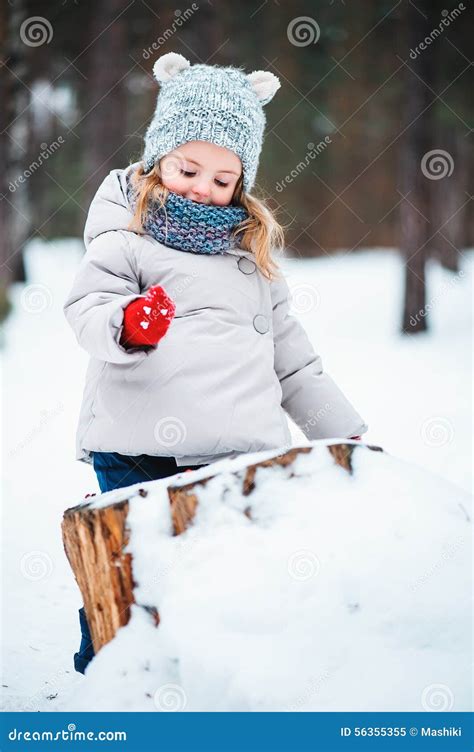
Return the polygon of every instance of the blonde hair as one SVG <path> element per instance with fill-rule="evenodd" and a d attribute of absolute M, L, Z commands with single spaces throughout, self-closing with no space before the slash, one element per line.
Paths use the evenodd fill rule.
<path fill-rule="evenodd" d="M 252 252 L 255 257 L 255 262 L 265 277 L 270 280 L 274 279 L 279 273 L 279 268 L 272 256 L 272 251 L 282 251 L 284 246 L 284 231 L 264 201 L 257 198 L 243 191 L 242 175 L 236 186 L 231 204 L 243 207 L 249 215 L 243 222 L 238 225 L 233 234 L 241 233 L 240 246 L 245 250 Z M 150 201 L 156 201 L 163 207 L 168 196 L 169 191 L 163 184 L 160 173 L 159 164 L 155 163 L 151 171 L 145 175 L 143 164 L 139 165 L 132 175 L 132 185 L 136 198 L 135 212 L 128 229 L 135 232 L 142 234 Z"/>

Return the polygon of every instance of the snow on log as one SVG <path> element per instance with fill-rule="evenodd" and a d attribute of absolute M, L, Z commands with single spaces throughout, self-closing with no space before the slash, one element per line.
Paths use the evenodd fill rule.
<path fill-rule="evenodd" d="M 126 553 L 129 536 L 127 517 L 129 510 L 129 495 L 132 489 L 134 494 L 146 499 L 148 492 L 144 483 L 109 493 L 88 502 L 77 505 L 65 511 L 62 526 L 64 548 L 82 595 L 96 654 L 99 649 L 113 638 L 118 628 L 128 623 L 130 616 L 130 605 L 134 603 L 133 588 L 133 565 L 130 553 Z M 222 463 L 217 463 L 185 476 L 181 474 L 165 479 L 170 503 L 174 534 L 182 534 L 193 519 L 197 505 L 196 489 L 206 485 L 215 475 Z M 241 484 L 242 496 L 249 496 L 254 488 L 257 469 L 275 466 L 290 467 L 298 454 L 312 452 L 312 447 L 294 447 L 280 455 L 273 456 L 258 462 L 251 462 L 240 469 L 233 471 Z M 360 445 L 335 443 L 325 448 L 336 464 L 351 473 L 351 455 Z M 159 614 L 153 606 L 143 606 L 149 610 L 155 621 L 159 624 Z M 183 483 L 190 476 L 203 475 L 205 470 L 205 477 Z M 367 447 L 372 450 L 381 450 L 377 447 Z M 118 494 L 122 498 L 115 500 Z"/>
<path fill-rule="evenodd" d="M 85 683 L 70 703 L 75 710 L 118 711 L 378 711 L 469 710 L 471 699 L 471 499 L 462 489 L 414 465 L 357 441 L 315 441 L 307 446 L 241 456 L 169 478 L 132 486 L 89 499 L 65 512 L 63 524 L 65 549 L 83 596 L 97 654 L 86 670 Z"/>

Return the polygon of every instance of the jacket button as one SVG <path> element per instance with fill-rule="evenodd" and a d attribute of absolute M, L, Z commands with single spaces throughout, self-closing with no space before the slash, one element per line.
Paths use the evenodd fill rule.
<path fill-rule="evenodd" d="M 256 264 L 250 259 L 244 256 L 238 258 L 238 267 L 241 272 L 248 275 L 254 273 L 256 269 Z"/>
<path fill-rule="evenodd" d="M 254 317 L 253 321 L 253 325 L 256 331 L 261 334 L 268 332 L 269 326 L 267 319 L 263 314 L 259 314 Z"/>

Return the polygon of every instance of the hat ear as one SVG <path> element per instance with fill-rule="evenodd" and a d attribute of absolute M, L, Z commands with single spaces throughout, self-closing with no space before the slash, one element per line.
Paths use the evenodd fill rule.
<path fill-rule="evenodd" d="M 178 53 L 171 52 L 162 56 L 156 60 L 153 66 L 153 72 L 156 79 L 159 83 L 162 83 L 168 81 L 190 66 L 190 62 L 185 57 Z"/>
<path fill-rule="evenodd" d="M 278 77 L 269 71 L 255 71 L 247 75 L 247 77 L 254 92 L 262 105 L 269 103 L 281 85 Z"/>

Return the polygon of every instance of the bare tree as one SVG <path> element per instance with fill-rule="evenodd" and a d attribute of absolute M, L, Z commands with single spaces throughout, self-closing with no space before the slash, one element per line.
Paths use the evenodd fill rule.
<path fill-rule="evenodd" d="M 415 60 L 409 58 L 409 64 L 403 68 L 404 82 L 403 111 L 405 132 L 401 144 L 399 182 L 403 199 L 400 205 L 400 234 L 401 250 L 405 257 L 405 289 L 402 328 L 403 333 L 415 333 L 427 329 L 425 264 L 428 256 L 431 224 L 429 218 L 430 181 L 423 167 L 423 160 L 431 149 L 430 141 L 432 114 L 430 110 L 433 98 L 428 87 L 432 81 L 432 58 L 427 50 L 421 51 Z M 416 7 L 408 2 L 405 6 L 402 21 L 404 48 L 404 57 L 408 58 L 408 51 L 415 48 L 419 40 L 426 36 L 426 25 L 428 0 L 421 0 Z"/>
<path fill-rule="evenodd" d="M 431 221 L 434 235 L 432 243 L 432 253 L 445 268 L 455 272 L 459 271 L 460 249 L 464 241 L 463 237 L 467 207 L 467 198 L 469 171 L 469 146 L 461 131 L 452 124 L 444 127 L 438 124 L 435 133 L 435 141 L 446 154 L 439 157 L 444 161 L 440 166 L 446 174 L 442 178 L 431 183 Z"/>
<path fill-rule="evenodd" d="M 0 321 L 4 318 L 8 310 L 7 289 L 12 277 L 12 270 L 8 263 L 12 252 L 12 239 L 8 230 L 12 211 L 10 202 L 7 201 L 8 191 L 8 140 L 7 132 L 10 115 L 10 108 L 12 100 L 9 92 L 11 84 L 11 77 L 5 63 L 9 61 L 2 59 L 0 67 L 0 101 L 4 104 L 0 108 L 0 163 L 2 167 L 0 171 L 0 261 L 1 265 L 0 284 Z M 5 3 L 0 5 L 0 41 L 1 49 L 6 51 L 7 17 L 10 7 Z"/>
<path fill-rule="evenodd" d="M 26 182 L 22 178 L 28 139 L 28 120 L 23 116 L 29 105 L 29 91 L 23 82 L 27 75 L 27 62 L 24 43 L 20 35 L 21 24 L 27 15 L 24 0 L 20 0 L 14 4 L 2 4 L 2 23 L 0 24 L 3 44 L 4 55 L 1 68 L 2 105 L 0 118 L 2 123 L 0 142 L 3 168 L 1 178 L 1 191 L 2 197 L 0 210 L 5 229 L 1 234 L 0 243 L 3 272 L 8 281 L 25 281 L 25 272 L 23 258 L 23 249 L 31 231 L 31 226 L 28 207 L 28 194 Z"/>
<path fill-rule="evenodd" d="M 127 111 L 127 100 L 125 82 L 127 71 L 133 64 L 128 55 L 128 40 L 126 23 L 123 15 L 124 5 L 120 0 L 103 0 L 94 9 L 90 16 L 89 36 L 90 40 L 85 56 L 88 101 L 86 111 L 80 118 L 84 120 L 82 134 L 84 149 L 84 164 L 86 185 L 85 196 L 87 205 L 96 191 L 98 183 L 113 169 L 120 165 L 121 152 L 124 142 L 124 122 Z"/>

